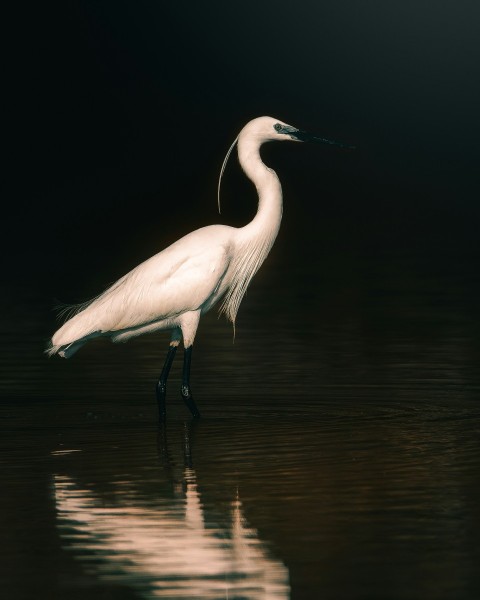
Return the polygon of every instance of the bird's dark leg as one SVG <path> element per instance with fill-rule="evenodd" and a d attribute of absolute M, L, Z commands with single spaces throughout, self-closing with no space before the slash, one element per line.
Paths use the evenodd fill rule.
<path fill-rule="evenodd" d="M 165 422 L 166 418 L 166 386 L 168 377 L 177 349 L 177 345 L 170 345 L 170 346 L 162 371 L 156 386 L 156 393 L 159 411 L 159 422 Z"/>
<path fill-rule="evenodd" d="M 188 346 L 190 347 L 185 348 L 184 355 L 183 371 L 181 391 L 182 398 L 194 417 L 196 418 L 200 417 L 200 414 L 195 403 L 191 393 L 190 384 L 190 372 L 192 349 L 193 346 Z"/>

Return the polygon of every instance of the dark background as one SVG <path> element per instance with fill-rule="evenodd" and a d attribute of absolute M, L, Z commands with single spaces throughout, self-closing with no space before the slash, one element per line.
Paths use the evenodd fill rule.
<path fill-rule="evenodd" d="M 144 336 L 125 345 L 90 344 L 71 361 L 47 360 L 42 349 L 57 326 L 54 305 L 87 300 L 143 260 L 191 230 L 212 223 L 243 225 L 257 208 L 254 191 L 231 156 L 222 187 L 222 215 L 217 214 L 216 190 L 219 170 L 228 147 L 248 119 L 267 114 L 298 127 L 357 145 L 352 153 L 318 145 L 271 144 L 264 147 L 263 158 L 279 175 L 285 192 L 284 219 L 277 242 L 240 307 L 234 346 L 230 324 L 206 314 L 197 333 L 191 383 L 203 418 L 192 445 L 203 503 L 218 509 L 239 490 L 248 521 L 289 567 L 294 598 L 385 597 L 478 599 L 478 463 L 478 402 L 480 349 L 478 251 L 479 208 L 480 4 L 476 1 L 377 0 L 218 1 L 74 1 L 7 4 L 2 13 L 2 182 L 0 395 L 2 399 L 0 530 L 7 538 L 0 548 L 7 597 L 127 597 L 87 579 L 74 553 L 61 547 L 52 493 L 52 474 L 60 472 L 94 485 L 95 496 L 109 507 L 111 483 L 131 475 L 143 507 L 157 507 L 164 471 L 157 472 L 155 385 L 169 336 Z M 181 426 L 169 439 L 181 450 L 184 409 L 179 397 L 181 358 L 177 358 L 169 382 L 169 422 Z M 59 465 L 53 454 L 64 447 L 83 450 Z"/>
<path fill-rule="evenodd" d="M 455 255 L 477 260 L 480 77 L 478 32 L 480 9 L 477 2 L 373 1 L 213 2 L 77 2 L 22 4 L 5 14 L 4 59 L 4 137 L 7 153 L 4 169 L 3 271 L 7 281 L 33 287 L 52 299 L 73 302 L 87 299 L 142 260 L 194 228 L 215 222 L 242 225 L 255 213 L 254 189 L 244 181 L 235 160 L 229 163 L 224 184 L 222 216 L 216 212 L 216 180 L 226 150 L 246 120 L 266 113 L 306 130 L 358 145 L 355 153 L 297 144 L 273 144 L 265 148 L 264 158 L 278 173 L 284 186 L 285 208 L 284 222 L 271 262 L 312 261 L 326 254 L 423 255 L 441 266 L 443 257 Z"/>

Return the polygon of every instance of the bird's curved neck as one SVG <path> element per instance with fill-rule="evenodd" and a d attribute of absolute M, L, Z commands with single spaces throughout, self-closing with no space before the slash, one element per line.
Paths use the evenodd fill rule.
<path fill-rule="evenodd" d="M 254 219 L 241 230 L 247 235 L 262 238 L 269 244 L 269 250 L 274 241 L 280 226 L 283 208 L 281 184 L 275 172 L 264 164 L 259 153 L 261 144 L 254 139 L 240 135 L 238 142 L 238 155 L 240 164 L 245 173 L 255 186 L 258 194 L 258 208 Z"/>
<path fill-rule="evenodd" d="M 236 243 L 236 254 L 231 266 L 231 280 L 229 288 L 223 301 L 221 309 L 231 321 L 235 323 L 236 315 L 241 301 L 250 281 L 267 256 L 277 236 L 282 216 L 282 191 L 280 182 L 275 172 L 264 164 L 259 153 L 261 142 L 248 136 L 243 137 L 241 132 L 238 141 L 238 151 L 239 161 L 245 173 L 254 184 L 258 193 L 258 210 L 252 221 L 245 226 L 237 230 Z"/>

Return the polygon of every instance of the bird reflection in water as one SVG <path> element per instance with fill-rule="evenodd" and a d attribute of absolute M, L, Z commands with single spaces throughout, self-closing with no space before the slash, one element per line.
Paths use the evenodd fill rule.
<path fill-rule="evenodd" d="M 106 583 L 129 586 L 143 598 L 162 597 L 216 599 L 220 598 L 271 599 L 282 600 L 290 597 L 288 570 L 282 562 L 271 557 L 255 530 L 248 527 L 242 513 L 242 505 L 238 495 L 231 503 L 230 518 L 225 526 L 216 523 L 204 511 L 191 458 L 190 429 L 185 426 L 184 453 L 185 460 L 182 476 L 175 481 L 164 427 L 159 434 L 159 452 L 176 492 L 176 498 L 162 506 L 164 499 L 160 499 L 160 508 L 137 507 L 120 492 L 109 506 L 91 490 L 81 486 L 67 475 L 54 475 L 54 484 L 58 530 L 65 545 L 81 562 L 86 573 Z"/>

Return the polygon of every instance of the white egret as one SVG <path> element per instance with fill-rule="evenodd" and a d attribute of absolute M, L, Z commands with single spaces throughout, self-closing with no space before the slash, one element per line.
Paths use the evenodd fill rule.
<path fill-rule="evenodd" d="M 234 146 L 238 143 L 238 159 L 246 175 L 255 185 L 258 195 L 258 210 L 252 221 L 245 226 L 238 228 L 222 225 L 206 226 L 187 235 L 133 269 L 96 298 L 76 308 L 75 313 L 53 336 L 47 352 L 50 356 L 57 353 L 67 359 L 89 340 L 101 336 L 110 337 L 113 342 L 122 342 L 142 334 L 160 330 L 171 330 L 170 348 L 156 388 L 160 419 L 164 422 L 166 415 L 165 400 L 167 379 L 178 346 L 183 337 L 184 359 L 181 395 L 194 417 L 200 416 L 190 390 L 190 369 L 192 349 L 200 317 L 221 300 L 220 311 L 234 324 L 241 301 L 252 278 L 268 255 L 279 230 L 282 214 L 282 188 L 276 173 L 262 162 L 259 151 L 263 143 L 274 141 L 313 141 L 347 147 L 342 144 L 311 135 L 271 117 L 259 117 L 246 124 L 230 148 L 222 166 L 219 181 L 219 188 L 225 165 Z"/>

